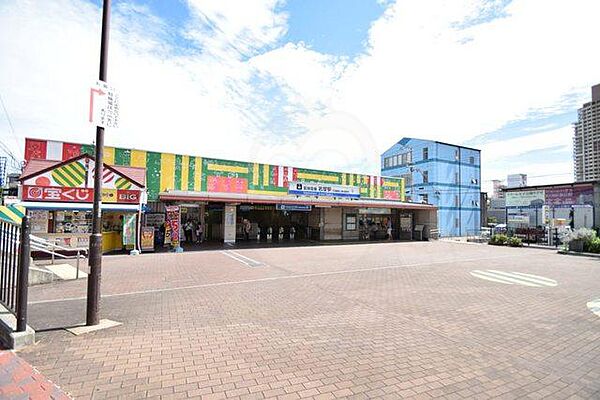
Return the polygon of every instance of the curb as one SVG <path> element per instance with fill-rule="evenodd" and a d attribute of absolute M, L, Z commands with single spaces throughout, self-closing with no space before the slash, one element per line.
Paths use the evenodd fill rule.
<path fill-rule="evenodd" d="M 581 256 L 585 257 L 598 258 L 600 259 L 600 254 L 594 253 L 581 252 L 577 252 L 565 250 L 558 250 L 557 254 L 576 256 Z"/>

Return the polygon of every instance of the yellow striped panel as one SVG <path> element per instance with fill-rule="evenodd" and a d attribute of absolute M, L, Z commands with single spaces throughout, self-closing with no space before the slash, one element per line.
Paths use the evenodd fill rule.
<path fill-rule="evenodd" d="M 262 186 L 269 186 L 270 182 L 269 175 L 270 166 L 268 164 L 264 164 L 263 167 L 263 177 Z"/>
<path fill-rule="evenodd" d="M 181 189 L 187 191 L 188 189 L 188 185 L 189 163 L 189 156 L 182 156 L 181 177 Z"/>
<path fill-rule="evenodd" d="M 243 173 L 247 174 L 248 172 L 248 168 L 246 167 L 234 166 L 211 163 L 207 165 L 207 169 L 211 171 L 227 172 L 238 173 Z"/>
<path fill-rule="evenodd" d="M 267 195 L 280 196 L 286 196 L 287 194 L 286 190 L 282 192 L 276 191 L 258 190 L 254 190 L 248 189 L 247 192 L 249 194 Z"/>
<path fill-rule="evenodd" d="M 384 186 L 390 187 L 399 188 L 401 187 L 401 183 L 397 181 L 385 180 L 384 181 Z"/>
<path fill-rule="evenodd" d="M 4 219 L 16 223 L 21 223 L 22 217 L 25 212 L 24 208 L 20 206 L 14 207 L 16 206 L 0 206 L 0 219 Z M 21 215 L 18 214 L 19 211 L 21 211 Z"/>
<path fill-rule="evenodd" d="M 168 189 L 174 189 L 175 162 L 175 155 L 170 153 L 161 153 L 161 165 L 160 188 L 160 192 L 165 191 Z"/>
<path fill-rule="evenodd" d="M 202 174 L 203 170 L 202 158 L 200 157 L 196 157 L 195 163 L 194 190 L 197 191 L 201 191 Z"/>
<path fill-rule="evenodd" d="M 253 184 L 255 187 L 259 185 L 259 164 L 257 163 L 253 163 Z"/>
<path fill-rule="evenodd" d="M 115 148 L 113 147 L 106 147 L 105 145 L 104 149 L 103 158 L 104 163 L 111 165 L 115 165 Z"/>
<path fill-rule="evenodd" d="M 145 168 L 146 166 L 146 151 L 140 150 L 132 150 L 131 153 L 131 166 Z"/>
<path fill-rule="evenodd" d="M 312 180 L 319 180 L 323 181 L 336 183 L 338 182 L 338 178 L 337 176 L 333 176 L 321 174 L 307 173 L 303 173 L 299 172 L 297 175 L 299 179 Z"/>

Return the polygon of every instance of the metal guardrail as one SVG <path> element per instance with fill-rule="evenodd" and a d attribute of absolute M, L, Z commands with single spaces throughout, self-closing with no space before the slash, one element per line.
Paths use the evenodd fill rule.
<path fill-rule="evenodd" d="M 76 259 L 76 279 L 79 279 L 80 265 L 80 260 L 83 258 L 87 258 L 88 250 L 87 248 L 67 248 L 56 244 L 43 238 L 34 235 L 30 235 L 31 245 L 31 250 L 36 251 L 51 255 L 51 263 L 54 264 L 57 257 L 63 259 Z M 60 252 L 71 253 L 76 252 L 76 255 L 65 255 Z"/>
<path fill-rule="evenodd" d="M 22 332 L 26 330 L 27 314 L 28 279 L 31 249 L 30 246 L 30 225 L 28 217 L 24 216 L 20 225 L 6 220 L 0 220 L 0 302 L 10 312 L 14 314 L 17 320 L 16 332 Z"/>

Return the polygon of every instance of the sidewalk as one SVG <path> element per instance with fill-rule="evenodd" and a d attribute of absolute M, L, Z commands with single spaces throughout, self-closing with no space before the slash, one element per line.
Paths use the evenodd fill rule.
<path fill-rule="evenodd" d="M 24 360 L 11 351 L 0 351 L 0 398 L 5 399 L 25 399 L 40 400 L 44 399 L 63 400 L 69 400 L 72 399 L 68 396 L 59 388 L 47 379 Z"/>

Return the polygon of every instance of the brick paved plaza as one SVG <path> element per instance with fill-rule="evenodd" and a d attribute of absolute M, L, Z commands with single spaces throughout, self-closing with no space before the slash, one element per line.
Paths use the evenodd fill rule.
<path fill-rule="evenodd" d="M 600 297 L 600 260 L 559 255 L 550 250 L 520 249 L 441 242 L 424 242 L 195 252 L 191 253 L 108 257 L 104 258 L 102 316 L 124 324 L 117 327 L 76 337 L 60 328 L 81 324 L 85 318 L 85 280 L 58 283 L 30 288 L 30 323 L 37 331 L 38 344 L 18 353 L 74 398 L 241 398 L 245 399 L 348 398 L 600 398 L 600 319 L 585 304 Z M 513 284 L 477 277 L 508 272 Z M 529 282 L 552 282 L 547 285 L 522 285 L 514 272 Z"/>

